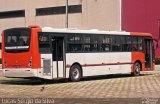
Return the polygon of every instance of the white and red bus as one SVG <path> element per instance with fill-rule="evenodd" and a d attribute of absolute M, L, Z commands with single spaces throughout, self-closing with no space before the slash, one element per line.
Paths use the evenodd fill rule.
<path fill-rule="evenodd" d="M 120 74 L 131 73 L 135 75 L 139 75 L 141 71 L 154 70 L 154 52 L 152 35 L 148 33 L 130 32 L 105 31 L 91 30 L 62 29 L 56 29 L 48 27 L 42 28 L 38 26 L 30 26 L 23 28 L 13 28 L 4 30 L 2 34 L 2 63 L 3 73 L 5 77 L 20 77 L 24 78 L 31 77 L 36 77 L 44 79 L 69 78 L 73 81 L 79 81 L 82 77 L 91 76 L 113 74 Z"/>

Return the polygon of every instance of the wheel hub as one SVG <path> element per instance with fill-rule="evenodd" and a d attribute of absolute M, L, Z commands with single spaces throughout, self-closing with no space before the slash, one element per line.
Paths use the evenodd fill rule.
<path fill-rule="evenodd" d="M 76 80 L 79 76 L 79 72 L 77 68 L 73 71 L 73 76 Z"/>

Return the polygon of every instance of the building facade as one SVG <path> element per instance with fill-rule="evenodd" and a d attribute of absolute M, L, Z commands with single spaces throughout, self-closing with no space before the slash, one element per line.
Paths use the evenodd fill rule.
<path fill-rule="evenodd" d="M 153 34 L 153 38 L 158 39 L 159 35 L 158 31 L 159 31 L 157 19 L 158 21 L 160 18 L 160 12 L 159 14 L 160 5 L 159 7 L 160 1 L 158 0 L 153 0 L 155 1 L 147 0 L 68 0 L 68 28 L 89 29 L 109 30 L 118 31 L 129 31 L 144 32 L 148 32 Z M 65 15 L 66 8 L 65 8 L 67 0 L 0 0 L 0 31 L 7 28 L 18 27 L 22 27 L 30 25 L 38 25 L 42 27 L 66 28 L 66 13 Z M 156 51 L 156 57 L 160 57 L 160 45 L 159 47 Z"/>
<path fill-rule="evenodd" d="M 18 27 L 22 26 L 22 27 L 30 25 L 38 25 L 44 27 L 45 27 L 66 28 L 66 17 L 65 12 L 66 0 L 13 0 L 1 0 L 0 3 L 0 26 L 2 30 L 7 28 L 14 27 Z M 70 28 L 89 29 L 110 30 L 120 30 L 121 25 L 120 14 L 120 0 L 68 0 L 68 27 Z"/>
<path fill-rule="evenodd" d="M 152 33 L 154 39 L 158 39 L 160 34 L 160 24 L 158 27 L 158 22 L 160 22 L 160 8 L 159 3 L 160 5 L 160 0 L 128 0 L 122 0 L 122 30 L 129 31 L 146 32 Z M 156 58 L 159 58 L 160 60 L 160 43 L 159 41 L 159 46 L 156 50 Z"/>

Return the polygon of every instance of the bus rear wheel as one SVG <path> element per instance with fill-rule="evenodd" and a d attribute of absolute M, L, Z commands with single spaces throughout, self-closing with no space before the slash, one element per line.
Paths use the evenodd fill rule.
<path fill-rule="evenodd" d="M 141 67 L 140 63 L 139 62 L 135 62 L 137 63 L 134 63 L 134 70 L 133 75 L 135 76 L 139 76 L 140 75 Z"/>
<path fill-rule="evenodd" d="M 80 81 L 80 80 L 82 76 L 82 74 L 81 69 L 79 65 L 76 64 L 72 66 L 70 70 L 70 79 L 73 83 L 74 82 Z"/>

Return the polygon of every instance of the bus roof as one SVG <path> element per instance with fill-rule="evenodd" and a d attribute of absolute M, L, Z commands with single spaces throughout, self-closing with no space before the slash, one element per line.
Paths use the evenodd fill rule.
<path fill-rule="evenodd" d="M 58 28 L 44 27 L 42 28 L 42 32 L 49 32 L 64 33 L 79 33 L 94 34 L 105 34 L 120 35 L 126 35 L 141 36 L 153 36 L 149 33 L 137 32 L 132 32 L 118 31 L 102 31 L 95 29 L 88 30 L 84 30 L 69 28 L 64 28 L 62 29 Z"/>

